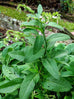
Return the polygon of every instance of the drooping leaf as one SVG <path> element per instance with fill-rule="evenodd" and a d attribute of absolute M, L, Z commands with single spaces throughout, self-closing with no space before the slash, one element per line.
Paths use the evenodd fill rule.
<path fill-rule="evenodd" d="M 12 57 L 13 59 L 17 59 L 19 61 L 23 61 L 25 56 L 24 57 L 24 53 L 22 51 L 18 50 L 19 51 L 13 51 L 8 53 L 8 55 Z"/>
<path fill-rule="evenodd" d="M 73 60 L 70 64 L 70 69 L 73 73 L 74 75 L 74 62 Z"/>
<path fill-rule="evenodd" d="M 20 65 L 15 64 L 12 66 L 17 67 L 18 70 L 21 71 L 25 71 L 30 69 L 31 68 L 31 64 L 27 63 L 26 64 Z"/>
<path fill-rule="evenodd" d="M 54 27 L 63 31 L 64 31 L 64 28 L 56 23 L 54 22 L 50 22 L 46 25 L 49 26 Z"/>
<path fill-rule="evenodd" d="M 2 42 L 4 41 L 0 41 L 0 49 L 3 47 L 5 47 L 4 43 Z"/>
<path fill-rule="evenodd" d="M 38 82 L 39 78 L 39 74 L 38 73 L 36 74 L 32 74 L 25 77 L 21 85 L 19 96 L 20 99 L 28 99 L 31 93 L 34 88 L 36 83 Z"/>
<path fill-rule="evenodd" d="M 38 20 L 32 20 L 28 22 L 23 22 L 21 25 L 21 27 L 25 27 L 26 26 L 28 28 L 36 29 L 41 31 L 42 32 L 43 31 L 42 27 L 43 27 L 42 23 Z"/>
<path fill-rule="evenodd" d="M 56 61 L 53 59 L 43 59 L 42 61 L 43 65 L 45 68 L 54 78 L 59 79 L 59 72 Z"/>
<path fill-rule="evenodd" d="M 1 85 L 0 86 L 0 93 L 11 93 L 20 87 L 20 85 L 22 81 L 22 79 L 18 78 L 13 80 L 12 80 L 5 83 Z"/>
<path fill-rule="evenodd" d="M 32 62 L 39 58 L 43 56 L 45 51 L 44 49 L 40 49 L 36 54 L 33 54 L 33 47 L 29 46 L 28 46 L 23 49 L 21 50 L 24 51 L 24 56 L 25 54 L 24 58 L 24 61 L 27 62 Z"/>
<path fill-rule="evenodd" d="M 35 29 L 29 28 L 25 28 L 27 29 L 23 29 L 24 34 L 28 34 L 26 35 L 30 34 L 33 34 L 38 35 L 38 33 Z"/>
<path fill-rule="evenodd" d="M 37 11 L 39 15 L 40 14 L 41 16 L 43 9 L 41 3 L 40 5 L 39 3 Z"/>
<path fill-rule="evenodd" d="M 40 26 L 41 25 L 40 21 L 36 20 L 32 20 L 28 22 L 27 21 L 22 23 L 21 26 Z"/>
<path fill-rule="evenodd" d="M 72 71 L 64 71 L 66 72 L 62 72 L 61 75 L 63 77 L 67 77 L 74 76 L 74 73 L 73 75 Z"/>
<path fill-rule="evenodd" d="M 71 62 L 74 61 L 74 55 L 70 55 L 70 60 Z"/>
<path fill-rule="evenodd" d="M 2 71 L 3 75 L 9 79 L 10 80 L 14 80 L 12 79 L 18 78 L 18 75 L 16 75 L 13 68 L 11 67 L 10 67 L 3 65 L 2 67 Z"/>
<path fill-rule="evenodd" d="M 60 58 L 64 57 L 68 55 L 67 51 L 63 50 L 59 50 L 61 51 L 57 51 L 55 54 L 54 58 Z"/>
<path fill-rule="evenodd" d="M 70 83 L 66 80 L 63 78 L 57 79 L 53 79 L 55 78 L 51 77 L 49 78 L 43 83 L 43 87 L 46 89 L 57 92 L 65 92 L 69 91 L 72 87 Z"/>
<path fill-rule="evenodd" d="M 27 58 L 27 62 L 31 62 L 35 61 L 40 58 L 42 58 L 43 54 L 44 56 L 45 49 L 40 49 L 37 53 L 33 55 L 28 59 Z"/>
<path fill-rule="evenodd" d="M 8 53 L 9 52 L 13 50 L 13 47 L 15 49 L 17 47 L 22 45 L 24 43 L 22 42 L 18 42 L 14 43 L 8 46 L 4 49 L 2 53 L 3 57 L 5 57 Z"/>
<path fill-rule="evenodd" d="M 43 36 L 39 35 L 40 36 L 36 36 L 36 39 L 34 45 L 33 52 L 34 54 L 38 52 L 41 48 L 44 42 L 44 40 Z"/>
<path fill-rule="evenodd" d="M 58 41 L 64 41 L 70 39 L 70 37 L 68 35 L 60 33 L 54 33 L 56 34 L 52 34 L 47 37 L 47 49 L 51 48 L 52 47 L 53 47 L 57 40 Z"/>
<path fill-rule="evenodd" d="M 36 15 L 32 14 L 27 14 L 28 17 L 32 18 L 36 18 Z"/>
<path fill-rule="evenodd" d="M 74 43 L 70 43 L 72 44 L 67 45 L 65 49 L 67 50 L 69 54 L 73 52 L 74 52 Z"/>

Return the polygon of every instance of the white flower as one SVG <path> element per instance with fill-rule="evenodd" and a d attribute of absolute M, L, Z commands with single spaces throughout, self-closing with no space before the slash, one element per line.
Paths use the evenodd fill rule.
<path fill-rule="evenodd" d="M 42 16 L 39 17 L 42 18 Z"/>
<path fill-rule="evenodd" d="M 9 45 L 8 43 L 7 46 Z"/>
<path fill-rule="evenodd" d="M 18 19 L 14 19 L 12 20 L 16 22 L 17 20 Z"/>
<path fill-rule="evenodd" d="M 6 38 L 8 38 L 7 36 Z"/>
<path fill-rule="evenodd" d="M 52 18 L 56 19 L 58 17 L 56 16 L 52 16 Z"/>
<path fill-rule="evenodd" d="M 17 42 L 17 37 L 15 39 Z"/>
<path fill-rule="evenodd" d="M 39 35 L 41 35 L 41 32 L 39 32 Z"/>

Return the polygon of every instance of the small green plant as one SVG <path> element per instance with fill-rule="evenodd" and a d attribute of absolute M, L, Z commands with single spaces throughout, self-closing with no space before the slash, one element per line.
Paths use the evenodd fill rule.
<path fill-rule="evenodd" d="M 46 21 L 44 22 L 56 22 L 58 25 L 58 23 L 60 20 L 61 13 L 60 15 L 59 12 L 52 12 L 54 13 L 48 12 L 50 13 L 46 12 L 43 12 L 42 14 L 42 18 Z"/>
<path fill-rule="evenodd" d="M 74 98 L 74 88 L 73 90 L 74 84 L 74 45 L 73 43 L 66 46 L 66 45 L 62 43 L 63 44 L 56 43 L 56 41 L 60 41 L 66 40 L 71 38 L 68 35 L 60 33 L 52 34 L 47 37 L 45 37 L 45 28 L 48 26 L 52 26 L 61 30 L 64 31 L 63 27 L 62 27 L 57 24 L 53 22 L 50 22 L 47 24 L 42 21 L 41 21 L 40 17 L 42 13 L 43 10 L 41 5 L 38 6 L 37 14 L 33 15 L 35 18 L 29 21 L 24 22 L 20 25 L 25 29 L 22 30 L 24 34 L 30 35 L 29 34 L 30 32 L 33 36 L 33 40 L 32 44 L 25 46 L 24 42 L 17 42 L 12 44 L 8 46 L 2 51 L 0 53 L 0 98 L 3 99 L 37 99 L 35 98 L 40 99 L 67 99 Z M 42 32 L 40 36 L 38 31 Z M 1 45 L 2 41 L 0 44 L 0 47 L 2 47 Z M 67 95 L 68 93 L 68 97 Z M 32 17 L 32 14 L 31 15 Z M 64 93 L 66 94 L 63 94 Z"/>
<path fill-rule="evenodd" d="M 4 39 L 3 38 L 4 44 L 9 44 L 7 45 L 14 43 L 15 42 L 22 41 L 22 42 L 26 39 L 24 38 L 25 36 L 26 35 L 21 32 L 12 30 L 8 30 L 6 33 L 6 37 Z"/>
<path fill-rule="evenodd" d="M 32 13 L 34 13 L 34 11 L 29 7 L 24 4 L 19 4 L 17 8 L 17 11 L 18 9 L 21 14 L 21 7 L 25 8 L 24 9 L 24 11 L 28 11 Z"/>

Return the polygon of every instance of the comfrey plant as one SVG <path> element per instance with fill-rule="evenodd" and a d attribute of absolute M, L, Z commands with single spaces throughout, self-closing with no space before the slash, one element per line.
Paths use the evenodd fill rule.
<path fill-rule="evenodd" d="M 24 34 L 28 34 L 26 35 L 32 34 L 32 40 L 31 44 L 28 36 L 28 39 L 27 39 L 30 44 L 26 46 L 25 46 L 24 42 L 17 42 L 12 44 L 8 46 L 1 52 L 0 53 L 0 98 L 3 99 L 45 99 L 73 99 L 74 97 L 74 88 L 73 90 L 74 84 L 74 45 L 73 43 L 66 46 L 66 45 L 62 43 L 63 44 L 56 43 L 56 41 L 60 41 L 66 40 L 71 38 L 68 35 L 59 33 L 49 35 L 48 37 L 45 37 L 45 28 L 48 26 L 52 26 L 61 30 L 64 31 L 64 29 L 60 26 L 53 22 L 51 22 L 47 24 L 43 23 L 40 18 L 41 15 L 43 10 L 41 5 L 38 6 L 37 14 L 33 15 L 35 18 L 28 22 L 27 21 L 22 23 L 21 25 L 24 29 L 22 30 Z M 39 35 L 39 30 L 41 33 L 41 35 Z M 1 45 L 0 48 L 3 46 L 5 45 Z"/>
<path fill-rule="evenodd" d="M 52 12 L 54 13 L 48 12 L 50 13 L 46 12 L 43 12 L 42 14 L 42 18 L 46 21 L 44 22 L 53 22 L 51 21 L 56 22 L 58 23 L 56 24 L 58 24 L 61 18 L 60 19 L 61 15 L 61 14 L 58 13 L 60 12 Z"/>

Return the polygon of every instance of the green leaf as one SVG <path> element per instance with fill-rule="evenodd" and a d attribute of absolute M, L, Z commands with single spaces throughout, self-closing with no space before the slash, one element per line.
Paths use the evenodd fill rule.
<path fill-rule="evenodd" d="M 22 23 L 21 26 L 40 26 L 40 22 L 37 20 L 32 20 L 28 22 L 27 21 Z"/>
<path fill-rule="evenodd" d="M 23 51 L 22 51 L 18 50 L 20 51 L 13 51 L 8 53 L 8 55 L 12 57 L 14 59 L 16 59 L 21 62 L 22 61 L 24 61 L 24 56 L 25 58 Z"/>
<path fill-rule="evenodd" d="M 19 88 L 22 81 L 22 79 L 18 78 L 16 79 L 15 79 L 3 84 L 4 85 L 0 85 L 0 93 L 10 93 L 14 91 Z"/>
<path fill-rule="evenodd" d="M 74 55 L 70 55 L 70 60 L 71 62 L 74 61 Z"/>
<path fill-rule="evenodd" d="M 44 40 L 43 36 L 39 35 L 40 36 L 36 36 L 36 40 L 35 41 L 33 50 L 34 54 L 38 52 L 41 48 L 44 42 Z"/>
<path fill-rule="evenodd" d="M 73 99 L 69 96 L 65 96 L 64 99 Z"/>
<path fill-rule="evenodd" d="M 0 94 L 0 99 L 2 99 L 1 95 Z"/>
<path fill-rule="evenodd" d="M 53 59 L 43 59 L 42 61 L 43 65 L 45 68 L 54 78 L 59 79 L 59 71 L 55 60 Z"/>
<path fill-rule="evenodd" d="M 15 49 L 17 47 L 22 45 L 24 43 L 22 42 L 18 42 L 14 43 L 8 46 L 4 49 L 2 53 L 3 57 L 5 57 L 8 53 L 9 52 L 13 50 L 13 47 Z"/>
<path fill-rule="evenodd" d="M 27 17 L 31 18 L 35 18 L 33 19 L 37 18 L 35 14 L 27 14 Z"/>
<path fill-rule="evenodd" d="M 30 69 L 31 68 L 31 64 L 27 63 L 26 64 L 20 65 L 15 64 L 12 66 L 17 67 L 18 70 L 21 71 L 25 71 Z"/>
<path fill-rule="evenodd" d="M 36 83 L 38 82 L 39 78 L 39 74 L 38 73 L 36 74 L 32 74 L 25 77 L 21 85 L 20 91 L 19 95 L 20 99 L 28 99 L 31 93 L 34 88 Z"/>
<path fill-rule="evenodd" d="M 40 49 L 39 52 L 38 52 L 27 59 L 27 62 L 31 62 L 35 61 L 40 58 L 42 58 L 43 54 L 44 56 L 45 49 Z"/>
<path fill-rule="evenodd" d="M 41 31 L 43 31 L 42 26 L 43 28 L 43 24 L 38 20 L 32 20 L 28 22 L 27 21 L 22 23 L 21 26 L 21 27 L 25 27 L 26 26 L 28 28 L 37 29 Z"/>
<path fill-rule="evenodd" d="M 33 10 L 29 7 L 25 5 L 24 9 L 25 7 L 29 12 L 34 13 L 34 10 Z"/>
<path fill-rule="evenodd" d="M 40 5 L 39 3 L 37 11 L 39 15 L 40 14 L 41 16 L 43 9 L 41 3 Z"/>
<path fill-rule="evenodd" d="M 8 47 L 17 48 L 15 47 L 19 46 L 23 45 L 23 42 L 17 42 L 15 43 L 14 43 L 8 46 Z"/>
<path fill-rule="evenodd" d="M 3 65 L 2 67 L 2 71 L 3 75 L 9 79 L 10 80 L 14 80 L 12 79 L 18 78 L 18 74 L 17 76 L 14 72 L 14 69 L 11 67 L 10 67 Z"/>
<path fill-rule="evenodd" d="M 23 29 L 24 34 L 28 34 L 26 35 L 30 34 L 34 34 L 38 35 L 38 33 L 35 29 L 29 28 L 25 28 L 27 29 Z"/>
<path fill-rule="evenodd" d="M 0 41 L 0 49 L 3 47 L 5 47 L 4 43 L 2 42 L 4 41 Z"/>
<path fill-rule="evenodd" d="M 74 91 L 70 92 L 72 93 L 72 99 L 74 99 Z"/>
<path fill-rule="evenodd" d="M 74 62 L 73 60 L 70 64 L 70 69 L 73 73 L 74 75 Z"/>
<path fill-rule="evenodd" d="M 70 83 L 66 80 L 63 78 L 57 79 L 53 79 L 55 78 L 51 77 L 49 78 L 43 83 L 43 87 L 46 89 L 57 92 L 65 92 L 69 91 L 72 87 Z"/>
<path fill-rule="evenodd" d="M 73 52 L 74 52 L 74 43 L 70 43 L 72 44 L 67 45 L 65 49 L 67 50 L 69 54 Z"/>
<path fill-rule="evenodd" d="M 70 37 L 68 35 L 60 33 L 54 33 L 56 34 L 52 34 L 47 37 L 47 48 L 49 51 L 49 48 L 53 47 L 57 40 L 58 41 L 64 41 L 70 39 Z"/>
<path fill-rule="evenodd" d="M 68 55 L 67 51 L 63 50 L 59 50 L 61 51 L 57 51 L 55 54 L 54 58 L 60 58 L 64 57 Z"/>
<path fill-rule="evenodd" d="M 67 77 L 74 76 L 74 73 L 73 75 L 72 71 L 64 71 L 66 72 L 62 72 L 61 75 L 63 77 Z"/>
<path fill-rule="evenodd" d="M 45 51 L 44 49 L 40 49 L 36 54 L 33 54 L 33 47 L 29 46 L 28 46 L 23 49 L 22 50 L 24 53 L 24 61 L 27 62 L 32 62 L 39 58 L 43 56 Z"/>
<path fill-rule="evenodd" d="M 5 81 L 0 81 L 0 86 L 1 86 L 9 82 L 9 80 L 3 80 Z"/>
<path fill-rule="evenodd" d="M 64 31 L 64 28 L 56 23 L 54 22 L 50 22 L 46 25 L 49 26 L 54 27 L 63 31 Z"/>

